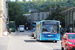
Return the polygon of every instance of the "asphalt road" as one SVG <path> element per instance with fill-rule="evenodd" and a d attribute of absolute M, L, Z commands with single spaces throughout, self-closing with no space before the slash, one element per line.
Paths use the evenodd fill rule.
<path fill-rule="evenodd" d="M 43 42 L 35 41 L 37 40 L 32 38 L 34 37 L 31 37 L 31 31 L 26 31 L 24 32 L 16 32 L 12 33 L 9 41 L 8 44 L 7 50 L 61 50 L 61 41 L 59 41 L 56 43 L 48 41 L 47 42 Z"/>

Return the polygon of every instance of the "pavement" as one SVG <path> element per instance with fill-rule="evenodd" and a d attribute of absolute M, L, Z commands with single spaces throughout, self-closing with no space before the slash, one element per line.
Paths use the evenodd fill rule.
<path fill-rule="evenodd" d="M 16 31 L 17 32 L 13 32 L 7 36 L 3 37 L 0 37 L 0 50 L 61 50 L 61 41 L 56 42 L 58 43 L 50 42 L 41 42 L 35 41 L 37 40 L 32 37 L 31 36 L 31 31 L 20 32 Z"/>
<path fill-rule="evenodd" d="M 0 50 L 7 50 L 8 45 L 10 37 L 0 37 Z"/>

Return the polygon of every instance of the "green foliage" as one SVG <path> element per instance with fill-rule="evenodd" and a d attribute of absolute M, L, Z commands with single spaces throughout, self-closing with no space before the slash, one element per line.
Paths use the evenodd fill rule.
<path fill-rule="evenodd" d="M 14 21 L 16 21 L 16 25 L 19 26 L 20 25 L 24 25 L 27 21 L 25 17 L 25 16 L 20 15 L 20 16 L 15 19 L 18 19 Z"/>
<path fill-rule="evenodd" d="M 32 2 L 17 2 L 22 6 L 23 12 L 24 13 L 29 11 L 29 9 L 39 9 L 37 10 L 42 9 L 43 9 L 47 7 L 47 6 L 51 6 L 52 3 L 54 5 L 53 8 L 55 5 L 55 3 L 60 5 L 64 7 L 65 5 L 65 7 L 68 6 L 70 7 L 75 6 L 75 1 L 73 0 L 45 0 L 47 1 L 43 0 L 35 0 L 37 1 L 33 0 Z"/>
<path fill-rule="evenodd" d="M 16 25 L 23 24 L 26 22 L 26 18 L 22 16 L 22 13 L 28 13 L 29 11 L 29 9 L 33 9 L 42 10 L 49 10 L 51 8 L 49 7 L 54 8 L 56 4 L 58 8 L 57 9 L 52 11 L 52 13 L 48 19 L 53 19 L 53 18 L 57 20 L 60 20 L 61 22 L 65 21 L 63 15 L 59 14 L 59 12 L 60 12 L 66 8 L 68 7 L 72 7 L 75 6 L 75 0 L 45 0 L 47 1 L 41 0 L 35 0 L 37 1 L 33 0 L 32 2 L 24 2 L 26 1 L 22 2 L 18 2 L 18 0 L 17 1 L 17 3 L 13 2 L 8 2 L 9 6 L 8 4 L 9 8 L 9 19 L 12 21 L 16 21 Z M 61 6 L 61 7 L 60 8 L 60 6 Z"/>
<path fill-rule="evenodd" d="M 46 20 L 59 20 L 60 21 L 62 26 L 64 27 L 65 25 L 65 16 L 59 13 L 62 11 L 68 8 L 63 8 L 59 6 L 61 5 L 57 5 L 57 8 L 51 11 L 51 13 Z"/>
<path fill-rule="evenodd" d="M 9 16 L 9 20 L 11 21 L 15 21 L 16 25 L 18 26 L 20 24 L 24 24 L 26 20 L 25 16 L 22 16 L 23 12 L 22 14 L 22 9 L 21 5 L 15 2 L 8 2 L 9 10 L 8 8 Z"/>
<path fill-rule="evenodd" d="M 12 2 L 8 2 L 9 10 L 8 8 L 9 13 L 9 17 L 10 21 L 15 21 L 17 19 L 15 18 L 22 14 L 21 4 L 20 6 L 18 3 Z"/>

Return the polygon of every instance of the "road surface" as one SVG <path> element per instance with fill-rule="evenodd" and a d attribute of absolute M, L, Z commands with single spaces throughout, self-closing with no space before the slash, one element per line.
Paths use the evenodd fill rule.
<path fill-rule="evenodd" d="M 50 41 L 48 42 L 40 42 L 35 39 L 34 40 L 32 36 L 31 38 L 31 31 L 26 31 L 24 32 L 14 32 L 12 33 L 10 38 L 8 44 L 7 50 L 61 50 L 61 41 L 56 42 L 58 43 L 51 42 Z"/>

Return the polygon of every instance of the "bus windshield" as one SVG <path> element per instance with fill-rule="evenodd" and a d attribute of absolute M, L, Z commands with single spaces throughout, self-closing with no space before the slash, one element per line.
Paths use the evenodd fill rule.
<path fill-rule="evenodd" d="M 56 25 L 43 25 L 42 28 L 42 32 L 45 33 L 57 33 L 58 31 L 58 26 Z"/>

